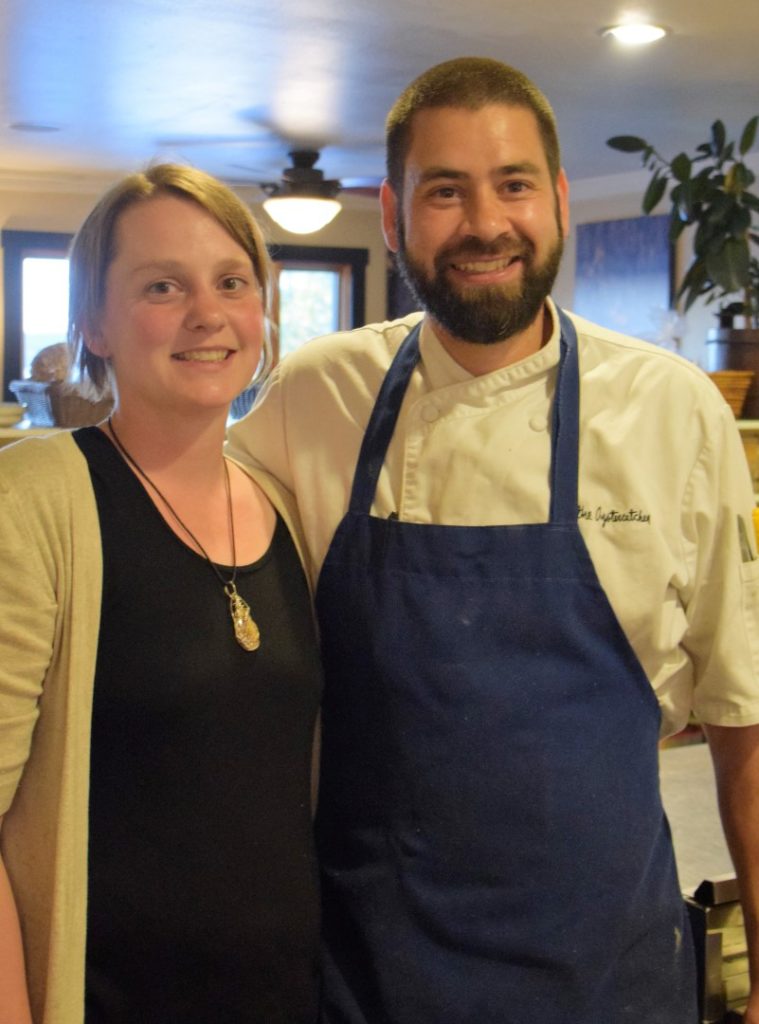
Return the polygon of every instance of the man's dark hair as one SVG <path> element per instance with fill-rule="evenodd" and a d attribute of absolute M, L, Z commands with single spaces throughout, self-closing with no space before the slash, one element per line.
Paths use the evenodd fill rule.
<path fill-rule="evenodd" d="M 441 107 L 451 107 L 477 110 L 488 104 L 497 103 L 525 108 L 534 112 L 552 180 L 555 184 L 560 168 L 560 150 L 555 115 L 546 97 L 522 72 L 495 59 L 472 57 L 463 57 L 450 60 L 432 67 L 417 78 L 404 90 L 388 114 L 386 125 L 387 176 L 396 195 L 401 196 L 405 161 L 411 144 L 413 117 L 420 110 Z"/>

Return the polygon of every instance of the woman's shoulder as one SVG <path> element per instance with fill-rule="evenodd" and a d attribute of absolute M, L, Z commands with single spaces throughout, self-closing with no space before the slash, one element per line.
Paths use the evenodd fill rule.
<path fill-rule="evenodd" d="M 59 431 L 52 434 L 29 436 L 0 449 L 0 491 L 19 490 L 28 501 L 41 494 L 59 496 L 64 491 L 81 496 L 87 489 L 89 474 L 87 463 L 70 431 Z"/>

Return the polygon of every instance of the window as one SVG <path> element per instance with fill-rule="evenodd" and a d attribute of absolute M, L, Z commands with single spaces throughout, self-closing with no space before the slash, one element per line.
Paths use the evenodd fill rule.
<path fill-rule="evenodd" d="M 365 300 L 365 270 L 368 260 L 368 249 L 279 245 L 272 247 L 271 253 L 274 263 L 276 283 L 273 317 L 277 330 L 275 341 L 275 360 L 282 358 L 312 337 L 358 326 L 364 322 Z"/>
<path fill-rule="evenodd" d="M 365 299 L 365 270 L 368 260 L 368 249 L 280 245 L 272 247 L 277 286 L 272 311 L 276 329 L 274 343 L 275 359 L 281 358 L 310 337 L 360 325 L 364 321 Z M 72 236 L 67 234 L 28 232 L 4 230 L 1 237 L 4 254 L 5 339 L 3 377 L 7 400 L 14 400 L 7 388 L 10 381 L 28 376 L 31 361 L 38 349 L 66 338 L 68 306 L 68 249 Z"/>
<path fill-rule="evenodd" d="M 31 361 L 39 348 L 66 339 L 68 303 L 68 268 L 67 251 L 72 236 L 68 234 L 3 230 L 1 235 L 4 254 L 4 357 L 3 378 L 7 401 L 15 398 L 8 390 L 9 381 L 28 376 Z"/>

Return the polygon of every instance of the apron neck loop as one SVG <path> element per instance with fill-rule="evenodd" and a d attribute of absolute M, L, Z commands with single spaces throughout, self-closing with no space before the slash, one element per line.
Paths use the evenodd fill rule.
<path fill-rule="evenodd" d="M 580 404 L 579 367 L 576 330 L 573 323 L 563 311 L 556 306 L 561 331 L 559 367 L 552 416 L 551 481 L 550 517 L 552 523 L 577 523 L 577 487 L 579 467 L 579 408 Z"/>
<path fill-rule="evenodd" d="M 355 473 L 349 508 L 353 513 L 369 513 L 373 501 L 379 476 L 394 431 L 411 374 L 420 357 L 419 348 L 421 321 L 407 334 L 384 379 L 363 438 Z"/>
<path fill-rule="evenodd" d="M 551 485 L 550 522 L 576 523 L 579 433 L 579 373 L 576 332 L 573 324 L 563 311 L 556 307 L 561 328 L 559 368 L 552 417 Z M 419 348 L 421 322 L 413 327 L 399 349 L 384 379 L 364 435 L 355 472 L 349 507 L 351 513 L 368 514 L 374 499 L 378 480 L 397 421 L 410 377 L 420 357 Z"/>

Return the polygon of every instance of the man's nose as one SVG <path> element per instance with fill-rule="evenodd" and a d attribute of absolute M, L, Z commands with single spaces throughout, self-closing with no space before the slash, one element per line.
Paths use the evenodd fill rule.
<path fill-rule="evenodd" d="M 511 225 L 506 204 L 494 191 L 488 189 L 475 192 L 469 196 L 466 207 L 466 217 L 468 229 L 468 233 L 484 241 L 492 241 L 499 236 L 511 233 Z"/>

